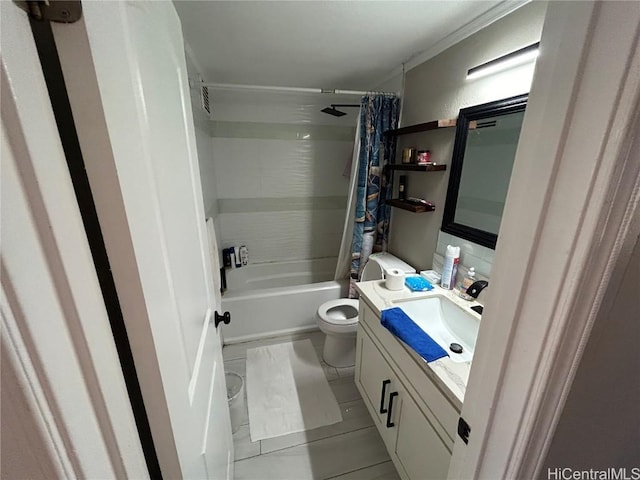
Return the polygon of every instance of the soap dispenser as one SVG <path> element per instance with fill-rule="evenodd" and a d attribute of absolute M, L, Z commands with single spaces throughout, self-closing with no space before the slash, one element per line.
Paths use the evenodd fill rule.
<path fill-rule="evenodd" d="M 462 298 L 466 300 L 474 300 L 471 296 L 466 293 L 468 288 L 476 281 L 475 269 L 476 268 L 472 267 L 468 269 L 467 273 L 461 280 L 458 284 L 458 295 Z"/>

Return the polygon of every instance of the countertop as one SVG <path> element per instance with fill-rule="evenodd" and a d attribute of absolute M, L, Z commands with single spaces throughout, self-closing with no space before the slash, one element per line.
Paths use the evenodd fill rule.
<path fill-rule="evenodd" d="M 426 298 L 436 295 L 444 296 L 467 311 L 480 322 L 481 316 L 469 308 L 480 303 L 474 301 L 467 301 L 457 296 L 454 291 L 435 286 L 433 290 L 426 292 L 412 292 L 405 286 L 402 290 L 392 291 L 385 288 L 383 279 L 366 282 L 360 282 L 355 285 L 362 298 L 379 318 L 382 310 L 398 306 L 395 302 L 401 300 Z M 396 339 L 457 408 L 461 410 L 472 362 L 453 362 L 450 358 L 446 357 L 428 363 L 401 340 Z"/>

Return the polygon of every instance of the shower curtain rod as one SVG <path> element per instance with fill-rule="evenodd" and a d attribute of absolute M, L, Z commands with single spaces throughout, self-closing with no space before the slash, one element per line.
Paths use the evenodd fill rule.
<path fill-rule="evenodd" d="M 275 92 L 292 93 L 332 94 L 353 95 L 365 95 L 368 93 L 376 93 L 384 95 L 397 95 L 397 92 L 383 92 L 347 90 L 337 89 L 325 89 L 315 88 L 295 87 L 275 86 L 253 85 L 229 84 L 204 82 L 193 82 L 197 85 L 214 89 L 243 90 L 271 91 Z"/>

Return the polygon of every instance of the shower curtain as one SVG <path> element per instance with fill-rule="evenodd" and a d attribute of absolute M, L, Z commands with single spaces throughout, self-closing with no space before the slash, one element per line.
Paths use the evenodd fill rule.
<path fill-rule="evenodd" d="M 371 252 L 386 251 L 390 208 L 386 203 L 386 199 L 390 197 L 391 187 L 390 176 L 383 174 L 383 166 L 392 162 L 395 151 L 395 138 L 388 138 L 382 134 L 387 130 L 397 128 L 399 113 L 399 98 L 395 96 L 381 95 L 367 95 L 362 98 L 358 128 L 359 136 L 358 148 L 354 149 L 354 160 L 357 153 L 357 161 L 353 164 L 352 177 L 353 184 L 349 199 L 352 212 L 347 212 L 348 218 L 353 217 L 353 232 L 351 238 L 351 244 L 349 276 L 350 280 L 349 297 L 353 299 L 356 295 L 354 286 L 359 278 L 361 270 Z M 341 266 L 339 261 L 336 273 Z"/>

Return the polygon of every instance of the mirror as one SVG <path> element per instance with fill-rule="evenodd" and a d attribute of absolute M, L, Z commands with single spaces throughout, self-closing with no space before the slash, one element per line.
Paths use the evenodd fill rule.
<path fill-rule="evenodd" d="M 521 95 L 490 103 L 461 109 L 457 120 L 456 135 L 442 226 L 443 231 L 490 248 L 495 249 L 500 224 L 528 95 Z"/>

